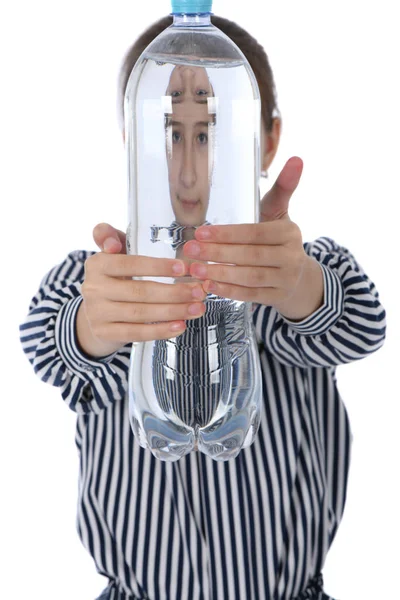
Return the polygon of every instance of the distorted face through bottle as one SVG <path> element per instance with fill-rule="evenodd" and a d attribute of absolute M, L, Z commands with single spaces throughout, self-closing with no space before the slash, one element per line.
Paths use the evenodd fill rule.
<path fill-rule="evenodd" d="M 205 68 L 184 65 L 173 68 L 166 92 L 166 98 L 170 99 L 169 106 L 170 113 L 165 115 L 165 126 L 168 175 L 171 205 L 178 224 L 192 228 L 204 224 L 206 218 L 209 202 L 214 153 L 213 149 L 215 118 L 215 100 L 213 90 Z"/>

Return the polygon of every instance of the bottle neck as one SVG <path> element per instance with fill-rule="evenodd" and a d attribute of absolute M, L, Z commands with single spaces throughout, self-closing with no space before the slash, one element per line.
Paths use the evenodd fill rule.
<path fill-rule="evenodd" d="M 173 14 L 173 25 L 180 27 L 200 27 L 209 26 L 211 23 L 211 13 L 201 13 L 197 14 Z"/>

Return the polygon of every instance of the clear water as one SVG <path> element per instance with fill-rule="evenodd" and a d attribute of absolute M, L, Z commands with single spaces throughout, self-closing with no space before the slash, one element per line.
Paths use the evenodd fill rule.
<path fill-rule="evenodd" d="M 249 305 L 213 296 L 206 300 L 206 313 L 202 318 L 188 322 L 186 331 L 178 338 L 137 344 L 132 351 L 132 363 L 136 367 L 131 369 L 129 387 L 132 425 L 141 445 L 145 447 L 149 446 L 156 456 L 165 460 L 175 460 L 194 449 L 201 451 L 218 461 L 235 457 L 242 448 L 251 444 L 258 429 L 261 391 L 258 351 L 251 324 Z"/>
<path fill-rule="evenodd" d="M 129 217 L 127 244 L 129 253 L 164 258 L 184 258 L 183 245 L 194 237 L 195 229 L 205 223 L 212 224 L 252 223 L 258 219 L 259 96 L 247 66 L 243 61 L 196 61 L 159 54 L 145 56 L 129 83 L 125 104 L 128 167 Z M 196 449 L 217 460 L 231 459 L 254 440 L 260 420 L 261 400 L 261 380 L 258 352 L 252 325 L 250 304 L 210 295 L 206 299 L 206 313 L 202 318 L 188 321 L 186 332 L 174 339 L 133 344 L 129 380 L 129 399 L 131 426 L 141 446 L 147 448 L 159 459 L 173 461 Z M 151 277 L 163 284 L 192 281 L 188 277 L 174 280 Z"/>

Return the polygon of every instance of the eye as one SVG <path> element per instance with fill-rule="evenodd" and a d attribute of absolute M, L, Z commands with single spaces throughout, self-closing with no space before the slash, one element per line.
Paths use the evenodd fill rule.
<path fill-rule="evenodd" d="M 182 95 L 182 91 L 175 90 L 171 92 L 171 97 L 175 98 L 180 96 Z"/>
<path fill-rule="evenodd" d="M 181 141 L 182 137 L 179 131 L 173 131 L 172 134 L 172 141 L 175 145 L 175 143 L 179 143 Z"/>
<path fill-rule="evenodd" d="M 202 132 L 202 133 L 199 134 L 197 138 L 200 144 L 202 145 L 206 145 L 208 142 L 208 136 L 207 134 Z"/>
<path fill-rule="evenodd" d="M 196 92 L 197 95 L 200 96 L 207 96 L 209 93 L 209 91 L 204 89 L 198 89 Z"/>

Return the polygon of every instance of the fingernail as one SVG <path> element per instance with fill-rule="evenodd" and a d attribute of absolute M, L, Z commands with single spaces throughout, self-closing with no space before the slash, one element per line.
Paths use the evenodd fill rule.
<path fill-rule="evenodd" d="M 188 313 L 193 316 L 195 315 L 199 315 L 201 313 L 202 305 L 199 303 L 195 303 L 197 304 L 193 304 L 188 307 Z"/>
<path fill-rule="evenodd" d="M 212 281 L 208 281 L 206 285 L 206 288 L 208 292 L 213 292 L 217 291 L 217 287 L 216 283 Z"/>
<path fill-rule="evenodd" d="M 197 286 L 192 289 L 192 297 L 196 299 L 203 299 L 204 297 L 204 292 L 202 288 L 198 286 Z"/>
<path fill-rule="evenodd" d="M 175 322 L 170 325 L 170 330 L 173 331 L 179 331 L 184 329 L 185 327 L 185 323 L 181 322 Z"/>
<path fill-rule="evenodd" d="M 191 268 L 191 272 L 194 276 L 199 277 L 206 277 L 207 270 L 206 266 L 205 266 L 201 264 L 193 264 Z"/>
<path fill-rule="evenodd" d="M 119 240 L 115 239 L 116 238 L 108 237 L 104 242 L 103 246 L 103 250 L 106 252 L 111 252 L 116 250 L 116 249 L 120 244 Z"/>
<path fill-rule="evenodd" d="M 196 236 L 198 239 L 205 240 L 210 238 L 211 236 L 211 232 L 209 228 L 199 228 L 196 232 Z"/>
<path fill-rule="evenodd" d="M 172 270 L 175 275 L 183 275 L 185 271 L 185 267 L 183 262 L 175 262 L 172 267 Z"/>
<path fill-rule="evenodd" d="M 186 243 L 185 254 L 186 254 L 190 256 L 195 257 L 199 255 L 200 253 L 200 245 L 195 242 L 192 241 L 187 244 Z"/>

